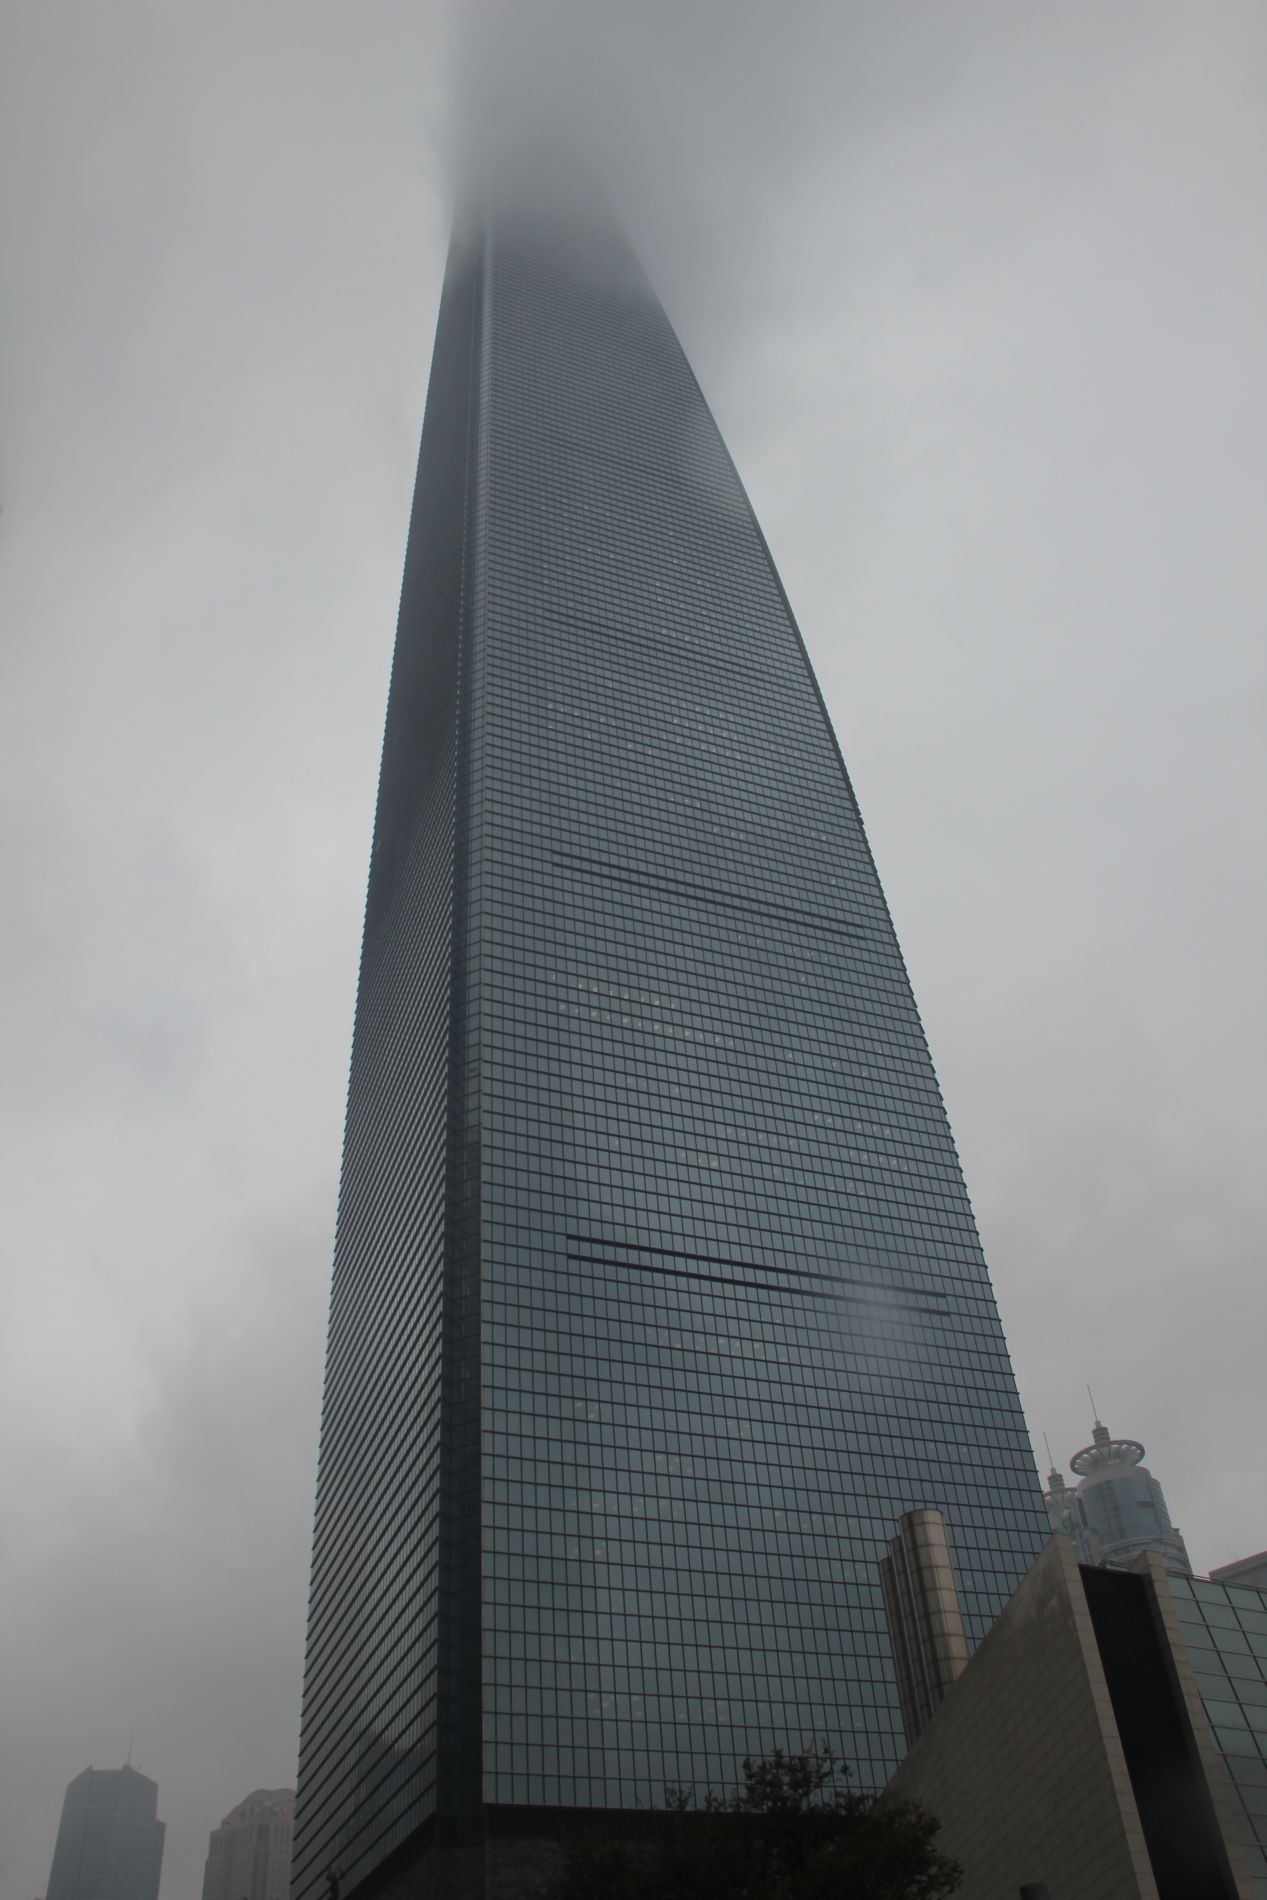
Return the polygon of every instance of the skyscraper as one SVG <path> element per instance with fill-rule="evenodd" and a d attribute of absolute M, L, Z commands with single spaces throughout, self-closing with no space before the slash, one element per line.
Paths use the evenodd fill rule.
<path fill-rule="evenodd" d="M 294 1860 L 295 1900 L 339 1882 L 391 1887 L 430 1840 L 482 1840 L 515 1813 L 662 1802 L 665 1784 L 729 1785 L 744 1754 L 827 1735 L 866 1785 L 882 1786 L 902 1746 L 876 1566 L 900 1513 L 925 1504 L 945 1514 L 970 1642 L 981 1638 L 1040 1548 L 1047 1528 L 1003 1337 L 922 1029 L 849 782 L 781 585 L 730 459 L 665 314 L 622 238 L 601 222 L 497 211 L 458 230 L 443 290 L 403 585 L 374 835 L 351 1070 L 323 1416 Z"/>
<path fill-rule="evenodd" d="M 1051 1468 L 1044 1500 L 1051 1527 L 1073 1537 L 1079 1561 L 1087 1565 L 1127 1567 L 1143 1552 L 1154 1551 L 1170 1569 L 1191 1576 L 1191 1566 L 1181 1532 L 1172 1525 L 1161 1485 L 1142 1463 L 1146 1448 L 1137 1440 L 1115 1439 L 1099 1419 L 1093 1421 L 1092 1443 L 1078 1451 L 1069 1462 L 1080 1482 L 1070 1491 L 1060 1470 Z"/>
<path fill-rule="evenodd" d="M 157 1900 L 166 1825 L 157 1819 L 157 1784 L 129 1765 L 116 1770 L 84 1769 L 67 1787 L 45 1900 Z"/>
<path fill-rule="evenodd" d="M 288 1890 L 293 1829 L 294 1791 L 287 1789 L 257 1789 L 229 1812 L 210 1836 L 201 1900 L 284 1900 Z"/>

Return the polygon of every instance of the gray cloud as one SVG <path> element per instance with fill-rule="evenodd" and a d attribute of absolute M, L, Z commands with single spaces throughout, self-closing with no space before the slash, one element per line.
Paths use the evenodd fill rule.
<path fill-rule="evenodd" d="M 391 636 L 455 152 L 465 148 L 454 71 L 478 74 L 478 115 L 518 116 L 523 97 L 593 154 L 675 316 L 773 544 L 854 774 L 961 1144 L 1031 1422 L 1063 1453 L 1087 1436 L 1086 1378 L 1114 1427 L 1142 1435 L 1199 1565 L 1265 1545 L 1262 1240 L 1263 682 L 1265 24 L 1250 4 L 789 6 L 604 4 L 437 7 L 40 2 L 10 9 L 0 45 L 4 249 L 3 702 L 7 1255 L 0 1353 L 1 1589 L 20 1640 L 0 1666 L 0 1896 L 41 1892 L 65 1780 L 122 1756 L 131 1726 L 170 1823 L 166 1900 L 194 1891 L 209 1827 L 248 1789 L 292 1774 L 326 1285 L 362 893 Z"/>

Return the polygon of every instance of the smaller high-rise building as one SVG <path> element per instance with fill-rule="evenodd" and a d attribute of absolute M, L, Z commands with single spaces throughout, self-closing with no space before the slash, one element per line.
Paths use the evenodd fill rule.
<path fill-rule="evenodd" d="M 219 1827 L 211 1832 L 201 1900 L 285 1900 L 288 1891 L 293 1829 L 294 1791 L 289 1789 L 255 1790 L 225 1816 Z"/>
<path fill-rule="evenodd" d="M 1267 1592 L 1267 1550 L 1210 1570 L 1209 1575 L 1210 1581 L 1228 1585 L 1234 1585 Z"/>
<path fill-rule="evenodd" d="M 1127 1567 L 1147 1551 L 1156 1554 L 1168 1569 L 1191 1576 L 1192 1569 L 1181 1532 L 1172 1525 L 1162 1487 L 1143 1464 L 1145 1446 L 1136 1439 L 1114 1438 L 1098 1417 L 1093 1424 L 1092 1442 L 1074 1454 L 1069 1466 L 1080 1482 L 1071 1489 L 1059 1469 L 1051 1468 L 1044 1499 L 1052 1529 L 1072 1536 L 1079 1563 L 1095 1566 Z"/>
<path fill-rule="evenodd" d="M 84 1769 L 67 1787 L 45 1900 L 158 1900 L 166 1825 L 157 1819 L 158 1785 L 130 1765 L 111 1770 Z"/>
<path fill-rule="evenodd" d="M 936 1509 L 920 1508 L 904 1514 L 880 1567 L 886 1617 L 890 1632 L 904 1726 L 908 1742 L 912 1744 L 969 1661 L 969 1648 L 960 1608 L 944 1518 Z"/>

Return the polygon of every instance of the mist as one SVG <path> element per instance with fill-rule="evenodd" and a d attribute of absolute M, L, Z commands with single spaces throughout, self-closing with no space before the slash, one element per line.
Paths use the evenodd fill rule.
<path fill-rule="evenodd" d="M 0 1579 L 13 1638 L 0 1658 L 0 1897 L 42 1893 L 66 1782 L 83 1767 L 133 1760 L 157 1779 L 168 1835 L 163 1900 L 196 1896 L 210 1827 L 253 1787 L 292 1783 L 328 1274 L 365 874 L 401 562 L 449 217 L 473 163 L 549 135 L 617 206 L 676 324 L 770 540 L 852 772 L 959 1143 L 1030 1422 L 1062 1460 L 1089 1437 L 1088 1379 L 1110 1427 L 1142 1438 L 1199 1570 L 1267 1545 L 1264 1443 L 1263 745 L 1267 369 L 1267 15 L 1246 0 L 866 5 L 468 4 L 18 0 L 0 23 L 0 217 L 3 221 L 0 769 L 3 773 L 6 1268 L 0 1317 Z"/>

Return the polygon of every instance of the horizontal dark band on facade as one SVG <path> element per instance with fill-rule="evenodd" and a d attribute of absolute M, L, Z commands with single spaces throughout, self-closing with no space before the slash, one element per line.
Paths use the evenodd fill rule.
<path fill-rule="evenodd" d="M 747 914 L 766 915 L 821 935 L 867 940 L 871 934 L 867 929 L 787 907 L 701 885 L 687 885 L 668 878 L 605 861 L 555 854 L 552 860 L 556 867 L 635 887 L 651 887 L 688 901 Z"/>
<path fill-rule="evenodd" d="M 628 1259 L 601 1259 L 595 1256 L 569 1252 L 568 1262 L 575 1265 L 610 1267 L 632 1272 L 649 1272 L 736 1288 L 746 1292 L 769 1292 L 785 1297 L 815 1298 L 874 1309 L 897 1305 L 906 1313 L 917 1313 L 944 1320 L 944 1306 L 923 1305 L 909 1295 L 833 1290 L 841 1284 L 825 1277 L 815 1280 L 811 1275 L 797 1274 L 795 1279 L 812 1284 L 789 1284 L 767 1279 L 756 1279 L 746 1275 L 729 1275 Z"/>
<path fill-rule="evenodd" d="M 569 1249 L 578 1247 L 594 1250 L 606 1249 L 619 1255 L 649 1254 L 662 1258 L 692 1262 L 708 1267 L 726 1267 L 739 1269 L 746 1273 L 784 1274 L 790 1277 L 860 1288 L 881 1300 L 894 1298 L 905 1301 L 925 1300 L 933 1302 L 941 1309 L 947 1305 L 946 1296 L 924 1289 L 908 1289 L 883 1281 L 854 1274 L 838 1274 L 807 1268 L 786 1267 L 641 1243 L 608 1241 L 591 1235 L 570 1233 L 566 1237 Z M 595 1252 L 595 1264 L 624 1264 L 618 1260 L 605 1261 Z"/>
<path fill-rule="evenodd" d="M 535 643 L 558 645 L 559 637 L 574 643 L 580 636 L 592 652 L 597 641 L 600 651 L 622 643 L 654 653 L 658 663 L 668 662 L 709 671 L 730 683 L 736 678 L 746 679 L 799 710 L 800 699 L 787 692 L 785 671 L 777 666 L 764 668 L 732 653 L 725 644 L 726 632 L 720 629 L 715 637 L 664 627 L 653 633 L 580 612 L 569 604 L 567 608 L 552 605 L 550 620 L 525 626 L 521 616 L 514 621 L 515 649 L 520 653 Z"/>

